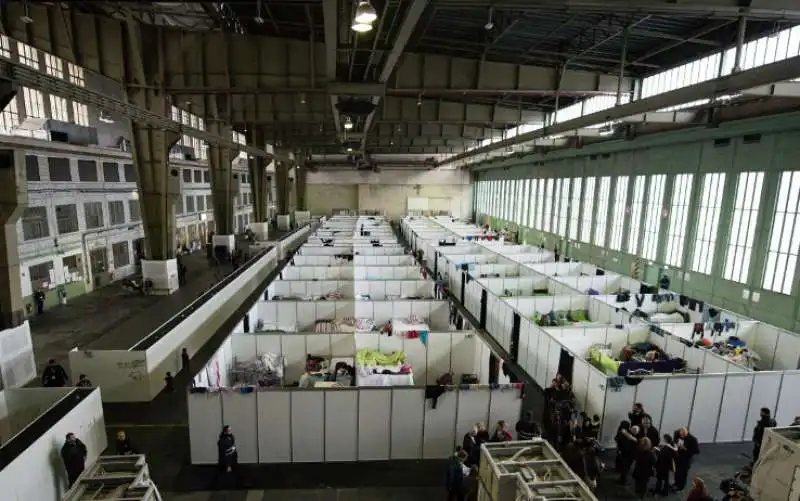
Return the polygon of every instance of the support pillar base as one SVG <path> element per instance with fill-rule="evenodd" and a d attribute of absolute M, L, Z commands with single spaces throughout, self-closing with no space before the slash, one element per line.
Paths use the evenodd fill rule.
<path fill-rule="evenodd" d="M 220 235 L 214 234 L 212 244 L 215 250 L 221 246 L 226 248 L 229 254 L 233 254 L 235 250 L 235 235 Z"/>
<path fill-rule="evenodd" d="M 289 231 L 291 228 L 291 216 L 288 214 L 277 215 L 277 227 L 279 231 Z"/>
<path fill-rule="evenodd" d="M 265 222 L 252 222 L 249 226 L 251 230 L 255 235 L 258 241 L 267 241 L 268 237 L 269 223 Z"/>
<path fill-rule="evenodd" d="M 143 280 L 150 280 L 153 285 L 152 293 L 158 295 L 170 295 L 179 289 L 179 279 L 177 259 L 169 259 L 167 260 L 141 260 Z"/>

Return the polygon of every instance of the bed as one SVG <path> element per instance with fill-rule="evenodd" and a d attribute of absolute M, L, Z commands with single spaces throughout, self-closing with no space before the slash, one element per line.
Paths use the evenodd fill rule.
<path fill-rule="evenodd" d="M 406 360 L 404 352 L 394 352 L 390 354 L 385 354 L 379 351 L 365 348 L 357 351 L 355 369 L 357 386 L 385 387 L 390 386 L 413 386 L 413 372 L 410 364 Z"/>
<path fill-rule="evenodd" d="M 306 365 L 304 374 L 301 376 L 298 387 L 303 388 L 338 387 L 348 387 L 353 386 L 354 380 L 354 359 L 350 357 L 331 357 L 308 354 L 306 358 Z"/>
<path fill-rule="evenodd" d="M 371 332 L 376 330 L 376 325 L 373 319 L 366 318 L 362 318 L 346 317 L 341 319 L 327 320 L 317 320 L 314 325 L 314 332 L 319 333 L 341 333 L 364 332 Z"/>
<path fill-rule="evenodd" d="M 607 374 L 625 377 L 629 376 L 641 376 L 653 374 L 669 374 L 685 372 L 686 363 L 683 359 L 672 357 L 653 344 L 645 342 L 627 346 L 622 349 L 619 360 L 614 358 L 609 347 L 601 345 L 592 346 L 589 350 L 589 360 L 594 366 Z"/>
<path fill-rule="evenodd" d="M 413 315 L 405 318 L 395 318 L 391 320 L 391 334 L 402 337 L 415 338 L 421 338 L 428 335 L 430 328 L 426 319 L 420 318 Z"/>
<path fill-rule="evenodd" d="M 280 355 L 272 353 L 264 353 L 251 360 L 241 360 L 235 359 L 233 365 L 231 372 L 231 379 L 234 387 L 241 386 L 278 387 L 283 385 L 284 367 L 285 363 L 284 358 Z"/>
<path fill-rule="evenodd" d="M 606 325 L 601 322 L 594 322 L 590 320 L 587 310 L 554 310 L 544 314 L 536 312 L 530 318 L 538 325 L 544 327 L 560 327 L 579 326 Z"/>

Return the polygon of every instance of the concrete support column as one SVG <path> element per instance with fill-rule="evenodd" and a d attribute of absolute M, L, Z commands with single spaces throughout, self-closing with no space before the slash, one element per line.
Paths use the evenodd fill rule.
<path fill-rule="evenodd" d="M 210 144 L 209 153 L 209 167 L 216 234 L 221 236 L 234 234 L 234 197 L 239 193 L 239 182 L 238 175 L 233 175 L 231 149 Z M 231 128 L 218 121 L 207 119 L 209 132 L 224 137 L 231 137 Z"/>
<path fill-rule="evenodd" d="M 307 182 L 307 166 L 298 164 L 295 169 L 296 185 L 296 210 L 301 211 L 307 210 L 306 190 Z"/>
<path fill-rule="evenodd" d="M 14 150 L 2 149 L 0 153 L 0 224 L 2 228 L 0 232 L 0 330 L 14 328 L 24 323 L 26 317 L 24 304 L 21 293 L 21 279 L 18 250 L 17 231 L 16 223 L 20 217 L 27 202 L 27 192 L 24 174 L 24 160 L 23 155 L 16 155 Z M 4 99 L 6 105 L 10 99 Z"/>
<path fill-rule="evenodd" d="M 251 185 L 254 223 L 261 223 L 267 222 L 267 206 L 269 195 L 269 184 L 267 180 L 267 169 L 269 162 L 267 158 L 261 157 L 254 157 L 249 159 L 248 163 Z M 266 144 L 266 138 L 261 129 L 255 129 L 252 135 L 252 142 L 256 147 L 264 148 Z"/>
<path fill-rule="evenodd" d="M 277 212 L 280 215 L 288 214 L 289 208 L 289 199 L 290 195 L 289 176 L 290 165 L 283 161 L 278 161 L 275 165 L 275 170 L 276 192 L 277 198 L 276 202 Z"/>

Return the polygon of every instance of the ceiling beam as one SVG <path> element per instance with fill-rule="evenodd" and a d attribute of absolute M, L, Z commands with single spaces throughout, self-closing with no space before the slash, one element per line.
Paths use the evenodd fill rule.
<path fill-rule="evenodd" d="M 324 20 L 325 45 L 326 75 L 328 82 L 335 82 L 337 78 L 338 17 L 338 0 L 324 0 L 323 8 Z M 338 95 L 330 94 L 330 103 L 332 110 L 332 114 L 337 133 L 342 133 L 342 126 L 339 113 L 337 106 L 338 102 Z"/>
<path fill-rule="evenodd" d="M 642 37 L 659 39 L 677 41 L 684 43 L 690 43 L 700 45 L 704 45 L 712 47 L 721 47 L 724 45 L 720 42 L 706 39 L 691 35 L 685 36 L 678 35 L 655 31 L 644 29 L 629 29 L 629 35 L 634 36 L 642 36 Z"/>
<path fill-rule="evenodd" d="M 611 14 L 618 13 L 639 13 L 646 12 L 650 14 L 739 16 L 745 8 L 749 18 L 777 19 L 800 19 L 800 5 L 794 0 L 752 0 L 745 2 L 741 0 L 689 0 L 685 1 L 667 0 L 496 0 L 490 4 L 497 10 L 538 11 L 556 10 L 562 12 L 591 12 Z M 437 0 L 437 9 L 456 10 L 486 8 L 487 0 Z"/>
<path fill-rule="evenodd" d="M 692 32 L 678 40 L 672 41 L 651 50 L 634 59 L 625 65 L 634 65 L 639 64 L 657 55 L 675 48 L 690 42 L 693 40 L 713 32 L 738 21 L 739 20 L 717 20 Z"/>
<path fill-rule="evenodd" d="M 408 9 L 404 20 L 397 33 L 392 49 L 387 56 L 382 70 L 379 75 L 378 79 L 379 83 L 386 83 L 393 73 L 420 19 L 425 11 L 428 4 L 428 0 L 414 0 Z M 363 127 L 364 137 L 362 141 L 362 149 L 365 149 L 367 142 L 367 136 L 374 120 L 375 115 L 380 102 L 380 97 L 373 97 L 372 101 L 376 108 L 367 118 Z"/>
<path fill-rule="evenodd" d="M 800 55 L 791 58 L 752 69 L 743 71 L 639 100 L 620 106 L 604 110 L 513 137 L 464 153 L 456 155 L 444 161 L 442 165 L 508 148 L 540 138 L 557 135 L 611 121 L 619 120 L 636 115 L 648 113 L 720 95 L 731 94 L 777 82 L 788 81 L 800 76 Z"/>

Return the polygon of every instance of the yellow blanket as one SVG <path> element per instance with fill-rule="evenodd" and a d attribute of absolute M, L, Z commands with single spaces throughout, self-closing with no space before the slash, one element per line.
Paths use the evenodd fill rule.
<path fill-rule="evenodd" d="M 402 351 L 389 354 L 384 354 L 378 351 L 367 348 L 364 349 L 358 350 L 356 354 L 356 361 L 358 365 L 370 367 L 379 366 L 392 366 L 405 362 L 405 355 Z"/>

